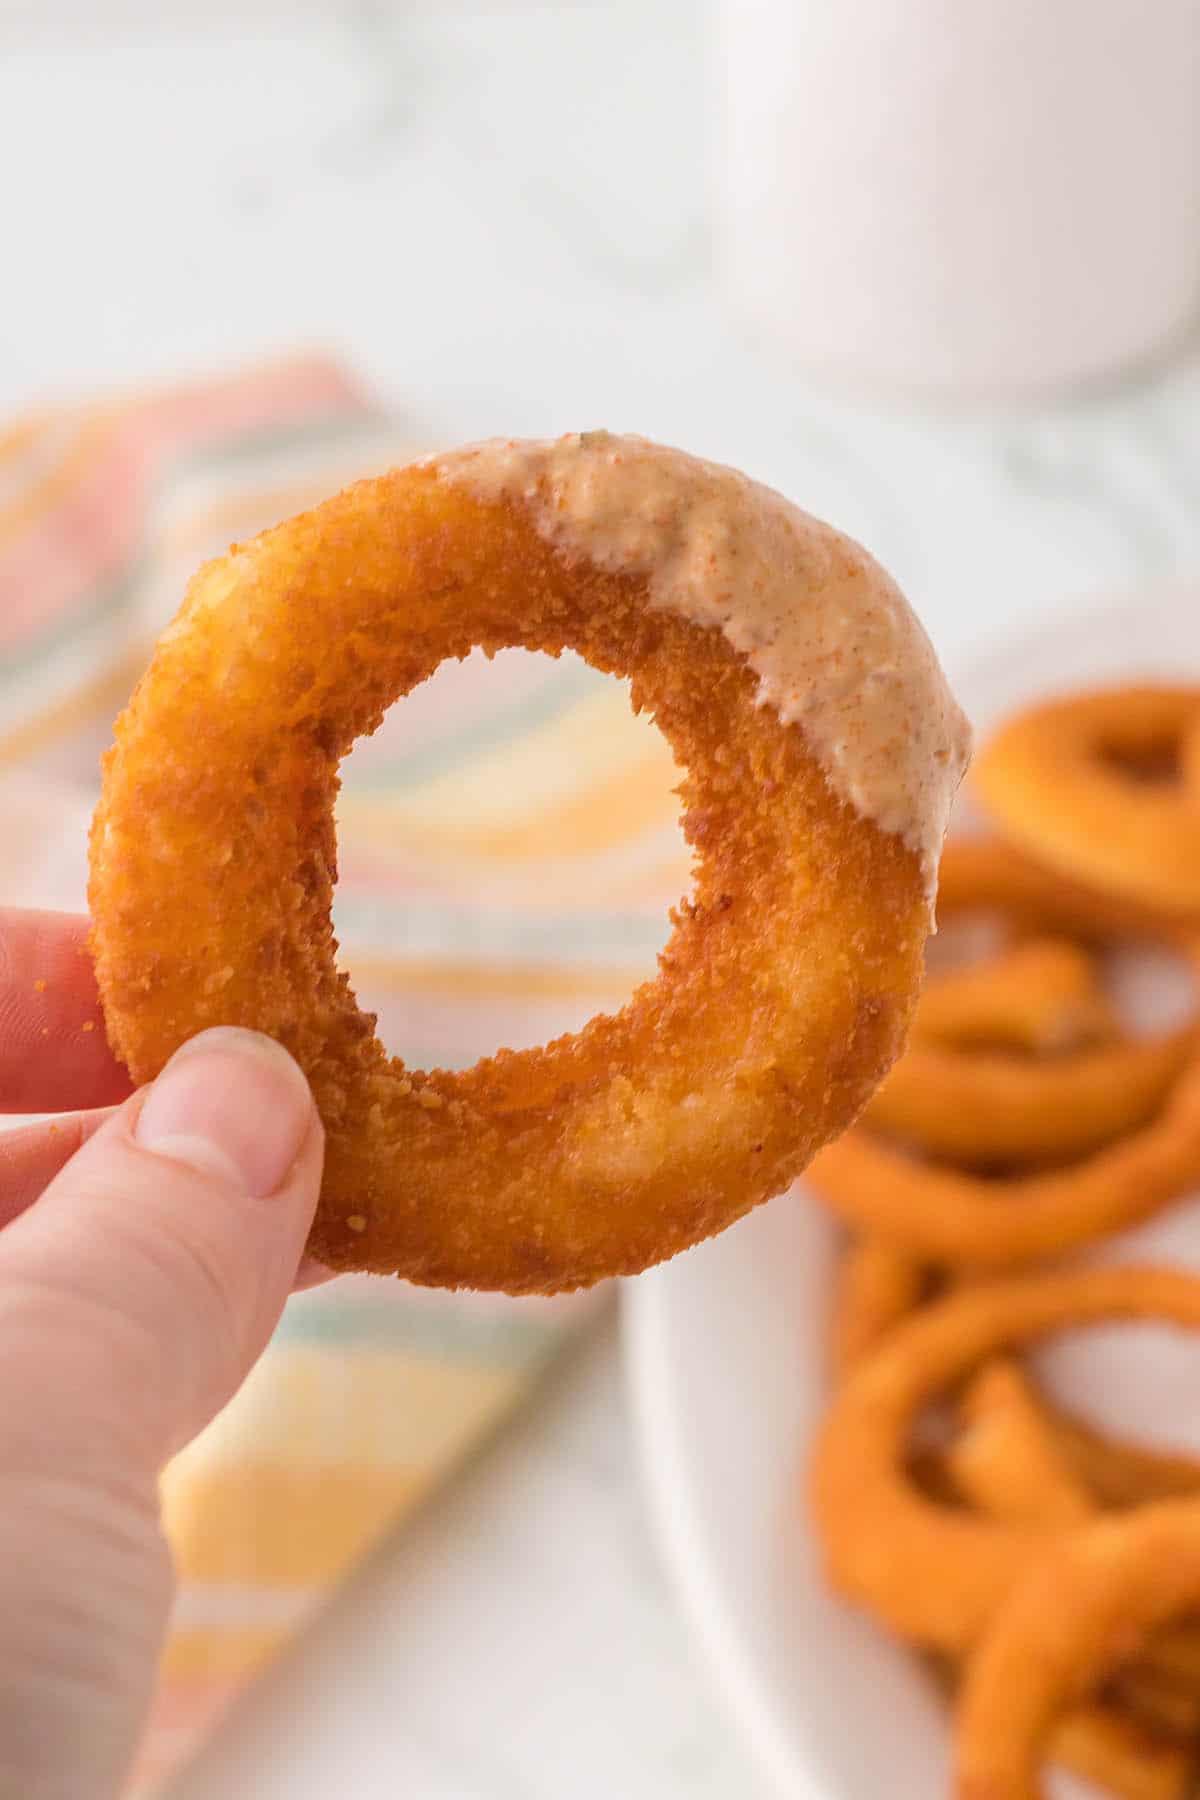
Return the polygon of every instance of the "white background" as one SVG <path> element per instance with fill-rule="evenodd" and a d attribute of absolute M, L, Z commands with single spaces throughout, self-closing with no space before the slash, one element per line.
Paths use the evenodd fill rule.
<path fill-rule="evenodd" d="M 1187 360 L 1064 407 L 1004 416 L 926 417 L 832 399 L 803 386 L 768 346 L 745 342 L 724 316 L 708 262 L 705 180 L 707 106 L 702 7 L 693 0 L 595 0 L 573 4 L 363 4 L 141 0 L 0 0 L 0 166 L 3 189 L 0 414 L 37 399 L 309 345 L 343 351 L 426 441 L 594 427 L 637 430 L 743 466 L 865 540 L 905 584 L 952 668 L 1048 610 L 1086 613 L 1097 592 L 1200 567 L 1200 370 Z M 648 1539 L 610 1321 L 517 1427 L 339 1600 L 329 1632 L 285 1663 L 182 1787 L 187 1800 L 346 1794 L 445 1800 L 758 1797 L 761 1792 L 708 1687 Z"/>

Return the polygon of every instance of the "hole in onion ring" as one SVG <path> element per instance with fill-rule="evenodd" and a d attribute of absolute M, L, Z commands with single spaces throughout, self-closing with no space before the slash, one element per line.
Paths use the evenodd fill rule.
<path fill-rule="evenodd" d="M 1197 1006 L 1196 981 L 1183 956 L 1166 946 L 1132 941 L 1128 945 L 1114 944 L 1100 959 L 1102 978 L 1123 1025 L 1134 1036 L 1146 1036 L 1180 1028 L 1188 1023 Z"/>
<path fill-rule="evenodd" d="M 1179 787 L 1182 780 L 1181 762 L 1178 738 L 1174 736 L 1136 751 L 1128 745 L 1100 745 L 1098 756 L 1102 764 L 1132 784 L 1144 787 Z"/>
<path fill-rule="evenodd" d="M 687 890 L 689 857 L 677 822 L 679 772 L 659 731 L 629 706 L 628 684 L 593 670 L 571 651 L 558 658 L 514 649 L 444 663 L 344 759 L 337 814 L 340 877 L 332 905 L 341 958 L 362 1005 L 378 1013 L 378 1035 L 413 1068 L 463 1068 L 504 1044 L 518 1050 L 578 1029 L 599 1011 L 617 1011 L 654 968 L 670 930 L 666 903 Z"/>

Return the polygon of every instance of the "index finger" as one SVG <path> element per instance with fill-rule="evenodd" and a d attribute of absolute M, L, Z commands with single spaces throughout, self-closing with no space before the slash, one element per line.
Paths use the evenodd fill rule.
<path fill-rule="evenodd" d="M 87 941 L 88 919 L 76 915 L 0 908 L 0 1114 L 99 1108 L 121 1100 L 132 1090 L 129 1076 L 109 1050 Z"/>

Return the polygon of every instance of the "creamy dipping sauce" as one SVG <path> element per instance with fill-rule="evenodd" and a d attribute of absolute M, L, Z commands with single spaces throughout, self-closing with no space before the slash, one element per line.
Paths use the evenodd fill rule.
<path fill-rule="evenodd" d="M 856 543 L 740 473 L 637 437 L 590 431 L 553 440 L 495 440 L 430 459 L 440 478 L 463 485 L 483 500 L 524 503 L 541 535 L 570 558 L 584 558 L 604 570 L 639 575 L 647 581 L 650 603 L 700 626 L 717 627 L 758 676 L 758 702 L 802 729 L 834 792 L 918 854 L 931 900 L 952 801 L 969 759 L 970 732 L 923 629 L 892 579 Z"/>

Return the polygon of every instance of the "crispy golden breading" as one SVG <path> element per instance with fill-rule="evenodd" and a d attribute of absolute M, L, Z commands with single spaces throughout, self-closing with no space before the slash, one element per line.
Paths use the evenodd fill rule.
<path fill-rule="evenodd" d="M 755 703 L 756 678 L 720 634 L 649 606 L 645 581 L 562 559 L 517 506 L 484 503 L 420 465 L 361 483 L 201 570 L 118 725 L 92 835 L 90 892 L 97 970 L 112 1044 L 140 1082 L 152 1078 L 179 1044 L 206 1025 L 242 1024 L 278 1037 L 308 1071 L 328 1135 L 326 1177 L 309 1248 L 331 1268 L 395 1272 L 425 1284 L 551 1292 L 638 1270 L 714 1233 L 787 1185 L 820 1146 L 852 1120 L 900 1049 L 919 981 L 928 919 L 918 856 L 834 796 L 801 731 Z M 678 910 L 657 978 L 637 990 L 626 1007 L 538 1050 L 497 1052 L 466 1072 L 414 1071 L 386 1053 L 339 968 L 330 911 L 336 868 L 333 811 L 339 759 L 442 660 L 472 649 L 578 650 L 596 668 L 631 677 L 635 706 L 652 714 L 683 766 L 683 825 L 696 857 L 694 893 Z"/>

